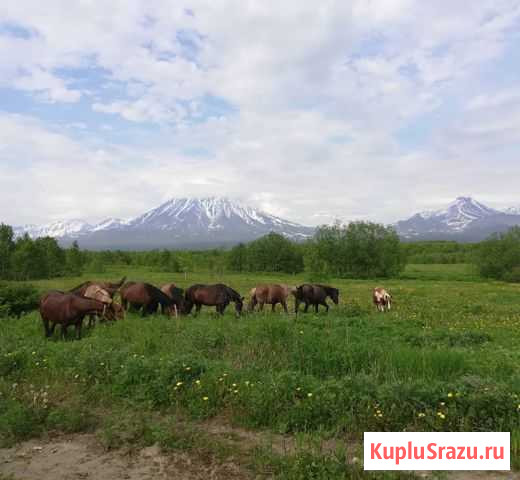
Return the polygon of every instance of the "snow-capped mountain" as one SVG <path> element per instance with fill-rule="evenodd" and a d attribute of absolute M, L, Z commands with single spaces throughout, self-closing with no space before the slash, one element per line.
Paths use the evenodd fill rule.
<path fill-rule="evenodd" d="M 110 218 L 93 226 L 77 220 L 69 222 L 58 222 L 42 227 L 33 226 L 15 227 L 15 234 L 20 235 L 26 232 L 33 237 L 49 235 L 58 238 L 61 243 L 67 244 L 76 239 L 83 248 L 133 248 L 137 249 L 173 247 L 182 248 L 196 248 L 229 245 L 253 240 L 270 232 L 280 233 L 292 239 L 301 240 L 310 237 L 315 229 L 294 223 L 222 197 L 209 197 L 207 198 L 174 198 L 143 214 L 128 220 Z"/>
<path fill-rule="evenodd" d="M 502 232 L 514 225 L 520 224 L 520 212 L 512 208 L 502 211 L 491 208 L 469 197 L 459 197 L 444 209 L 433 211 L 426 211 L 418 213 L 406 220 L 400 221 L 395 224 L 396 231 L 405 239 L 454 239 L 466 241 L 479 241 L 496 232 Z"/>
<path fill-rule="evenodd" d="M 77 238 L 91 231 L 93 227 L 88 223 L 82 220 L 76 219 L 63 221 L 55 221 L 51 223 L 43 225 L 27 225 L 15 227 L 13 228 L 15 236 L 20 236 L 26 233 L 32 238 L 35 238 L 47 236 L 58 238 L 63 237 Z"/>

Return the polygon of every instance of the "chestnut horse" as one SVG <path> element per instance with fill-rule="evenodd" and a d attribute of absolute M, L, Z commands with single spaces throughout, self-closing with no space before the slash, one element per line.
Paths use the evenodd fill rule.
<path fill-rule="evenodd" d="M 80 295 L 84 295 L 88 287 L 92 285 L 96 285 L 107 291 L 111 298 L 113 298 L 115 294 L 121 287 L 124 283 L 127 277 L 123 277 L 119 282 L 111 282 L 91 281 L 87 281 L 79 285 L 74 288 L 69 290 L 69 293 L 74 293 Z"/>
<path fill-rule="evenodd" d="M 171 299 L 173 303 L 173 308 L 176 318 L 178 315 L 179 310 L 181 314 L 184 313 L 184 291 L 180 288 L 175 285 L 175 283 L 169 283 L 161 286 L 161 291 L 167 295 Z"/>
<path fill-rule="evenodd" d="M 234 302 L 237 316 L 241 314 L 243 306 L 244 297 L 241 297 L 240 294 L 231 288 L 223 284 L 207 285 L 198 284 L 190 287 L 186 290 L 185 297 L 185 309 L 186 313 L 190 313 L 195 304 L 197 315 L 200 311 L 202 305 L 209 306 L 215 306 L 218 314 L 223 314 L 227 306 L 230 302 Z"/>
<path fill-rule="evenodd" d="M 103 316 L 106 310 L 106 305 L 98 300 L 90 299 L 74 294 L 54 291 L 46 294 L 40 300 L 39 308 L 41 317 L 44 325 L 46 338 L 53 335 L 56 324 L 61 324 L 61 336 L 65 339 L 68 326 L 75 325 L 77 339 L 81 339 L 81 331 L 83 319 L 87 315 L 93 314 Z"/>
<path fill-rule="evenodd" d="M 309 305 L 314 305 L 316 314 L 320 305 L 326 306 L 326 310 L 328 313 L 329 307 L 325 299 L 329 296 L 336 305 L 339 303 L 339 290 L 333 287 L 317 284 L 303 284 L 296 289 L 295 296 L 295 313 L 298 314 L 299 306 L 301 302 L 305 303 L 304 313 L 307 313 Z"/>
<path fill-rule="evenodd" d="M 262 311 L 266 303 L 272 305 L 272 312 L 274 312 L 277 303 L 281 304 L 285 312 L 288 313 L 287 303 L 287 299 L 290 293 L 295 293 L 296 287 L 283 284 L 262 284 L 264 285 L 259 285 L 250 291 L 251 297 L 248 310 L 253 311 L 258 303 L 260 305 L 259 310 Z"/>
<path fill-rule="evenodd" d="M 141 282 L 128 282 L 120 289 L 121 300 L 124 310 L 128 310 L 129 307 L 133 307 L 137 309 L 142 309 L 141 314 L 144 318 L 145 315 L 155 313 L 160 304 L 163 315 L 165 313 L 173 314 L 173 300 L 156 287 L 150 284 Z"/>

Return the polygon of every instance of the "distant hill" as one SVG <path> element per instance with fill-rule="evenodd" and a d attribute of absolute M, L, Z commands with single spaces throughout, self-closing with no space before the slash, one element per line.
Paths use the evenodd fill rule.
<path fill-rule="evenodd" d="M 454 240 L 470 242 L 481 241 L 496 232 L 503 232 L 515 225 L 520 225 L 520 209 L 512 207 L 505 210 L 497 210 L 484 205 L 470 197 L 459 197 L 444 209 L 433 211 L 426 211 L 418 213 L 407 219 L 398 222 L 394 225 L 399 235 L 405 240 Z"/>
<path fill-rule="evenodd" d="M 174 198 L 151 210 L 132 219 L 126 220 L 110 218 L 94 226 L 81 220 L 60 221 L 41 226 L 29 225 L 14 228 L 17 237 L 27 232 L 31 237 L 51 236 L 57 238 L 61 244 L 68 245 L 76 239 L 82 248 L 99 249 L 141 249 L 164 248 L 208 248 L 232 245 L 253 240 L 271 232 L 276 232 L 294 240 L 302 240 L 312 236 L 314 229 L 269 214 L 223 197 L 210 197 L 206 198 Z"/>

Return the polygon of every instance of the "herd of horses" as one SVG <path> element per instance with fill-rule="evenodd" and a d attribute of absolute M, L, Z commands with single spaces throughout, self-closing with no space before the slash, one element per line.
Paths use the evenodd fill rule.
<path fill-rule="evenodd" d="M 126 311 L 138 311 L 143 316 L 156 313 L 159 309 L 162 314 L 174 316 L 190 314 L 194 307 L 197 315 L 203 306 L 214 306 L 218 314 L 223 314 L 229 304 L 234 303 L 236 315 L 241 315 L 244 308 L 244 298 L 235 290 L 224 284 L 205 285 L 201 284 L 192 285 L 185 291 L 172 283 L 165 284 L 160 289 L 150 283 L 129 281 L 124 277 L 118 282 L 103 282 L 87 281 L 66 292 L 54 290 L 47 293 L 40 299 L 39 309 L 47 338 L 52 336 L 57 325 L 61 325 L 61 336 L 66 338 L 68 326 L 75 326 L 76 338 L 80 338 L 84 318 L 89 317 L 89 326 L 93 326 L 97 318 L 112 321 L 124 318 Z M 318 284 L 305 284 L 298 286 L 292 286 L 281 284 L 261 284 L 250 290 L 250 299 L 246 310 L 253 312 L 258 307 L 261 312 L 266 304 L 270 305 L 274 312 L 277 304 L 281 304 L 285 312 L 288 313 L 287 300 L 291 294 L 295 298 L 295 313 L 298 314 L 300 305 L 304 304 L 304 313 L 312 306 L 317 314 L 320 305 L 324 306 L 328 313 L 329 307 L 326 301 L 329 297 L 336 306 L 339 302 L 339 289 L 330 286 Z M 378 288 L 374 290 L 374 302 L 379 309 L 390 308 L 390 296 L 384 289 Z M 116 293 L 120 298 L 120 304 L 116 300 Z"/>

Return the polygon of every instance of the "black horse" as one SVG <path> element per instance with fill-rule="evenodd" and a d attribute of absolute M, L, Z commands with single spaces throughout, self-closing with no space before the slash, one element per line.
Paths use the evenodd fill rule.
<path fill-rule="evenodd" d="M 339 290 L 333 287 L 319 284 L 304 284 L 297 287 L 295 294 L 295 313 L 298 313 L 300 303 L 305 303 L 304 313 L 307 313 L 309 305 L 314 305 L 316 314 L 320 305 L 326 306 L 326 310 L 328 313 L 329 307 L 325 299 L 329 296 L 336 305 L 339 303 Z"/>
<path fill-rule="evenodd" d="M 241 297 L 239 293 L 224 284 L 206 285 L 197 284 L 190 287 L 186 290 L 185 297 L 185 309 L 186 313 L 190 313 L 195 304 L 197 315 L 200 311 L 202 305 L 209 306 L 215 306 L 218 314 L 223 314 L 227 306 L 230 302 L 234 302 L 236 314 L 240 315 L 242 311 L 244 297 Z"/>

